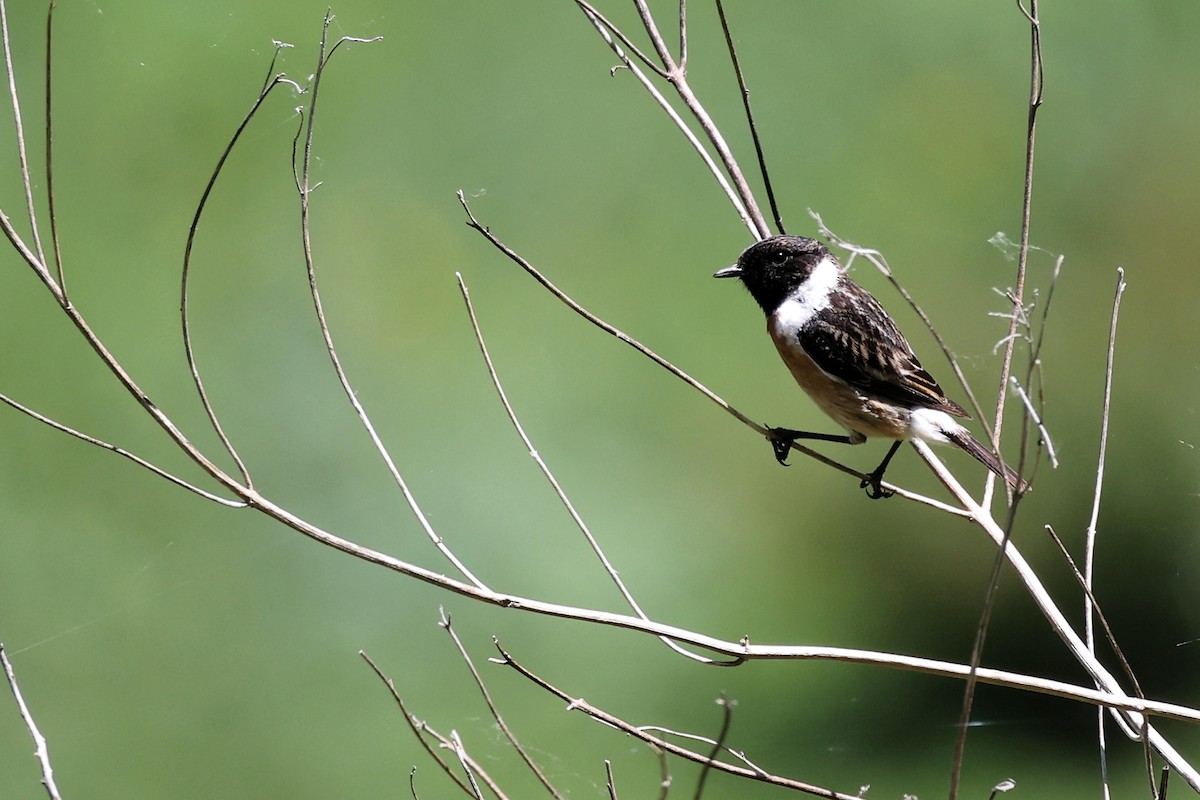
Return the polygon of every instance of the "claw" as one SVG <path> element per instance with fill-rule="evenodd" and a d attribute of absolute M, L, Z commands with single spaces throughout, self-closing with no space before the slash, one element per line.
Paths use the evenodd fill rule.
<path fill-rule="evenodd" d="M 771 435 L 768 437 L 772 447 L 775 457 L 779 464 L 786 467 L 790 466 L 785 460 L 789 455 L 794 438 L 787 436 L 785 429 L 773 428 L 768 428 Z"/>
<path fill-rule="evenodd" d="M 882 474 L 878 471 L 870 474 L 860 482 L 860 488 L 865 489 L 868 497 L 873 500 L 884 499 L 894 496 L 895 491 L 885 490 L 882 486 Z"/>

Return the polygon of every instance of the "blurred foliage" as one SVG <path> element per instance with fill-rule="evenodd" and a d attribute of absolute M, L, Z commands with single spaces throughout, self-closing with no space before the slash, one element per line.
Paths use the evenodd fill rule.
<path fill-rule="evenodd" d="M 607 51 L 572 3 L 541 3 L 536 14 L 489 2 L 404 4 L 360 0 L 336 11 L 333 34 L 384 38 L 340 52 L 324 80 L 317 124 L 313 234 L 327 312 L 350 376 L 439 533 L 493 588 L 561 602 L 620 609 L 619 600 L 520 446 L 488 385 L 453 278 L 465 275 L 503 380 L 530 434 L 650 615 L 727 638 L 854 646 L 966 660 L 993 552 L 973 528 L 904 502 L 869 503 L 848 479 L 803 458 L 780 470 L 762 442 L 683 384 L 580 321 L 466 228 L 453 191 L 464 189 L 477 216 L 588 307 L 665 355 L 756 419 L 801 427 L 826 425 L 777 362 L 756 307 L 733 286 L 708 279 L 750 240 L 683 140 Z M 943 793 L 962 687 L 941 679 L 823 663 L 759 663 L 722 671 L 679 660 L 650 638 L 484 608 L 326 550 L 253 514 L 214 507 L 118 459 L 0 408 L 0 632 L 51 749 L 60 786 L 71 797 L 332 797 L 402 796 L 413 763 L 422 798 L 452 795 L 357 652 L 369 651 L 424 720 L 463 741 L 520 796 L 536 789 L 508 752 L 436 619 L 445 605 L 513 726 L 572 797 L 603 797 L 603 757 L 612 759 L 623 798 L 652 794 L 658 766 L 646 749 L 578 716 L 486 659 L 493 633 L 532 670 L 631 722 L 715 734 L 722 689 L 738 702 L 730 743 L 770 770 L 876 798 Z M 1186 0 L 1142 3 L 1048 3 L 1042 13 L 1047 85 L 1039 132 L 1030 286 L 1044 298 L 1055 253 L 1066 257 L 1046 335 L 1046 418 L 1063 462 L 1058 472 L 1042 464 L 1015 538 L 1074 615 L 1082 602 L 1042 530 L 1048 522 L 1079 553 L 1094 481 L 1106 335 L 1117 266 L 1127 269 L 1097 570 L 1098 593 L 1150 696 L 1198 706 L 1200 503 L 1200 272 L 1190 226 L 1200 202 L 1199 6 Z M 729 9 L 790 231 L 812 235 L 809 206 L 842 236 L 880 249 L 951 343 L 982 398 L 992 392 L 1003 302 L 1015 265 L 987 241 L 997 230 L 1017 239 L 1028 84 L 1028 26 L 1013 4 L 762 2 Z M 62 3 L 57 13 L 55 94 L 57 200 L 71 297 L 148 392 L 198 443 L 213 445 L 187 379 L 177 320 L 179 268 L 186 230 L 203 185 L 268 69 L 272 39 L 291 42 L 281 66 L 301 81 L 312 72 L 324 2 Z M 281 91 L 255 120 L 218 185 L 196 241 L 193 305 L 198 358 L 217 407 L 265 493 L 319 525 L 397 556 L 445 570 L 390 484 L 331 376 L 305 290 L 289 156 L 300 100 Z M 95 360 L 24 266 L 9 252 L 0 261 L 0 392 L 198 480 Z M 983 687 L 968 748 L 964 796 L 980 797 L 1006 776 L 1039 798 L 1096 786 L 1094 712 L 1074 704 Z M 1084 678 L 1012 579 L 1004 581 L 984 661 L 1078 681 Z M 691 78 L 747 166 L 751 152 L 711 6 L 692 6 Z M 9 19 L 32 159 L 40 164 L 43 9 L 13 2 Z M 15 710 L 0 712 L 0 797 L 37 797 L 38 771 Z M 876 274 L 855 272 L 895 313 L 932 371 L 950 380 L 928 337 Z M 1137 746 L 1113 746 L 1117 790 L 1143 787 Z M 0 202 L 15 219 L 23 206 L 15 158 L 6 142 Z M 902 451 L 891 477 L 936 492 L 916 456 Z M 1196 728 L 1166 725 L 1184 753 L 1200 754 Z M 883 450 L 879 444 L 834 454 L 867 468 Z M 707 797 L 755 792 L 712 775 Z M 689 796 L 697 771 L 676 763 L 676 793 Z M 949 452 L 951 466 L 978 482 L 978 465 Z M 631 8 L 610 2 L 611 17 L 632 25 Z"/>

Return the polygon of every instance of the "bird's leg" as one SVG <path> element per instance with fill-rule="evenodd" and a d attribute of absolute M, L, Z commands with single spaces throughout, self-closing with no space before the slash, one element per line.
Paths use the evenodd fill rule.
<path fill-rule="evenodd" d="M 868 496 L 872 499 L 880 499 L 893 496 L 895 492 L 884 490 L 881 484 L 883 476 L 889 463 L 902 444 L 902 440 L 897 440 L 892 445 L 882 461 L 877 468 L 861 481 L 860 487 L 866 490 Z"/>
<path fill-rule="evenodd" d="M 785 460 L 788 455 L 794 441 L 801 439 L 826 441 L 847 444 L 857 444 L 860 440 L 856 440 L 847 435 L 817 433 L 781 428 L 768 427 L 769 434 L 768 439 L 772 446 L 774 454 L 779 464 L 788 466 Z"/>

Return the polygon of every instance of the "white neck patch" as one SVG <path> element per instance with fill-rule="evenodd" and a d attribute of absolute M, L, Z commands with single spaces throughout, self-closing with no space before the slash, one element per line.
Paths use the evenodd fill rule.
<path fill-rule="evenodd" d="M 842 274 L 840 269 L 832 258 L 826 256 L 813 269 L 809 276 L 788 299 L 784 301 L 773 315 L 776 325 L 782 328 L 796 330 L 802 328 L 819 313 L 830 305 L 830 296 L 837 286 Z"/>

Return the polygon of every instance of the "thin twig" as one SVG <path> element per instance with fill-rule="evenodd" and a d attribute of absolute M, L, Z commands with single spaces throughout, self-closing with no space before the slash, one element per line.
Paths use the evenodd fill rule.
<path fill-rule="evenodd" d="M 1041 308 L 1041 319 L 1031 345 L 1028 366 L 1025 378 L 1025 386 L 1034 387 L 1034 379 L 1037 378 L 1037 408 L 1044 409 L 1044 390 L 1045 384 L 1041 358 L 1053 299 L 1060 276 L 1065 257 L 1060 254 L 1055 257 L 1054 266 Z M 1031 410 L 1029 414 L 1022 416 L 1021 454 L 1017 466 L 1018 474 L 1025 474 L 1027 453 L 1029 441 L 1028 428 L 1030 417 L 1035 418 L 1041 431 L 1041 414 Z M 1053 468 L 1059 467 L 1050 439 L 1044 439 Z M 1028 410 L 1033 404 L 1027 399 L 1023 397 Z M 1037 446 L 1042 445 L 1043 441 L 1040 437 L 1037 441 Z"/>
<path fill-rule="evenodd" d="M 1167 800 L 1167 792 L 1169 781 L 1170 769 L 1170 765 L 1164 765 L 1161 771 L 1159 786 L 1154 796 L 1155 800 Z"/>
<path fill-rule="evenodd" d="M 1044 84 L 1043 66 L 1040 39 L 1040 20 L 1038 14 L 1038 0 L 1031 0 L 1028 10 L 1017 0 L 1017 6 L 1030 25 L 1031 48 L 1030 87 L 1027 122 L 1024 182 L 1021 218 L 1021 231 L 1015 290 L 1012 299 L 1014 309 L 1020 309 L 1023 305 L 1030 241 L 1031 209 L 1035 156 L 1036 128 L 1037 113 L 1042 103 Z M 1002 359 L 993 429 L 991 435 L 993 450 L 999 453 L 1008 383 L 1013 358 L 1018 325 L 1017 314 L 1013 315 Z M 987 498 L 994 483 L 993 479 L 989 474 Z"/>
<path fill-rule="evenodd" d="M 678 16 L 679 32 L 679 52 L 678 65 L 680 70 L 686 73 L 688 57 L 688 37 L 687 14 L 687 0 L 679 0 L 679 12 Z"/>
<path fill-rule="evenodd" d="M 40 422 L 69 435 L 128 459 L 142 467 L 178 486 L 194 493 L 204 498 L 231 508 L 247 508 L 246 502 L 223 498 L 200 488 L 160 468 L 146 460 L 122 448 L 79 431 L 54 420 L 0 393 L 0 401 Z"/>
<path fill-rule="evenodd" d="M 608 758 L 604 760 L 606 780 L 606 788 L 610 800 L 618 800 L 618 796 L 615 783 L 615 777 L 613 773 L 612 764 Z"/>
<path fill-rule="evenodd" d="M 705 762 L 701 771 L 694 796 L 695 800 L 699 800 L 702 796 L 707 777 L 717 757 L 724 748 L 724 744 L 730 730 L 732 719 L 732 708 L 734 704 L 723 691 L 717 702 L 722 709 L 722 725 Z"/>
<path fill-rule="evenodd" d="M 684 732 L 656 725 L 638 725 L 639 730 L 647 732 L 656 732 L 668 736 L 697 742 L 709 745 L 716 745 L 718 740 L 707 736 Z M 749 768 L 763 774 L 768 774 L 766 770 L 760 767 L 747 757 L 743 751 L 735 750 L 724 744 L 720 749 L 744 764 Z"/>
<path fill-rule="evenodd" d="M 388 689 L 395 702 L 401 711 L 406 723 L 428 755 L 440 766 L 447 776 L 455 782 L 465 793 L 470 794 L 471 790 L 467 783 L 456 773 L 427 740 L 426 736 L 438 742 L 441 747 L 452 749 L 452 744 L 449 738 L 437 732 L 410 712 L 391 679 L 386 676 L 365 651 L 360 650 L 359 655 L 366 662 Z"/>
<path fill-rule="evenodd" d="M 632 61 L 618 42 L 627 43 L 628 39 L 584 0 L 575 0 L 578 6 L 609 47 L 667 115 L 689 142 L 716 180 L 743 222 L 752 233 L 757 233 L 760 229 L 755 220 L 754 214 L 762 215 L 755 209 L 748 208 L 744 197 L 740 191 L 730 184 L 729 180 L 699 139 L 670 103 L 637 65 Z M 669 78 L 669 73 L 656 69 L 665 78 Z"/>
<path fill-rule="evenodd" d="M 53 173 L 53 118 L 52 114 L 53 102 L 52 86 L 53 64 L 53 28 L 54 12 L 57 4 L 56 0 L 50 0 L 47 9 L 46 35 L 45 78 L 45 164 L 47 203 L 52 249 L 58 282 L 65 297 L 67 292 L 60 240 L 57 223 L 55 184 Z"/>
<path fill-rule="evenodd" d="M 722 0 L 716 0 L 716 6 L 727 48 L 739 87 L 747 122 L 751 135 L 765 190 L 778 233 L 782 235 L 786 233 L 782 217 L 771 182 L 759 133 L 752 110 L 749 91 L 739 61 Z"/>
<path fill-rule="evenodd" d="M 8 685 L 13 694 L 20 714 L 35 744 L 35 756 L 39 763 L 42 774 L 42 782 L 51 800 L 61 800 L 61 796 L 55 782 L 46 739 L 39 730 L 20 690 L 11 664 L 5 652 L 3 643 L 0 643 L 0 658 Z"/>
<path fill-rule="evenodd" d="M 670 73 L 678 71 L 678 66 L 674 61 L 664 38 L 661 34 L 645 0 L 633 0 L 635 8 L 661 62 L 668 72 L 667 79 L 673 79 Z"/>
<path fill-rule="evenodd" d="M 383 442 L 351 383 L 336 348 L 318 287 L 316 264 L 311 236 L 310 213 L 310 198 L 315 187 L 310 185 L 310 173 L 312 158 L 315 120 L 320 84 L 325 68 L 338 48 L 344 43 L 373 43 L 381 38 L 365 39 L 343 36 L 332 47 L 328 47 L 328 31 L 333 15 L 327 14 L 324 23 L 317 67 L 311 82 L 309 108 L 304 130 L 302 154 L 299 158 L 298 183 L 300 203 L 301 231 L 305 268 L 308 279 L 310 295 L 326 351 L 337 379 L 349 403 L 420 526 L 434 545 L 467 580 L 478 588 L 485 589 L 484 583 L 452 552 L 443 539 L 433 528 L 402 475 L 389 451 Z"/>
<path fill-rule="evenodd" d="M 489 375 L 507 415 L 525 446 L 564 507 L 611 579 L 635 614 L 644 619 L 649 618 L 642 609 L 599 544 L 544 460 L 519 421 L 502 385 L 483 336 L 465 281 L 460 273 L 455 273 L 474 333 Z M 722 662 L 688 651 L 668 639 L 663 639 L 664 644 L 684 656 L 703 663 L 735 666 L 741 661 Z"/>
<path fill-rule="evenodd" d="M 1046 445 L 1046 453 L 1053 468 L 1057 468 L 1059 464 L 1056 452 L 1050 435 L 1031 399 L 1021 385 L 1016 376 L 1011 376 L 1010 380 L 1013 390 L 1021 400 L 1027 415 L 1038 431 L 1039 439 Z"/>
<path fill-rule="evenodd" d="M 37 219 L 36 205 L 33 193 L 31 173 L 27 156 L 23 123 L 12 56 L 8 25 L 6 2 L 0 0 L 0 45 L 2 45 L 12 113 L 14 122 L 18 157 L 26 204 L 26 208 L 38 261 L 44 264 L 46 260 L 43 249 Z"/>
<path fill-rule="evenodd" d="M 472 767 L 473 760 L 469 759 L 457 730 L 452 730 L 450 736 L 453 748 L 467 777 L 474 796 L 479 800 L 484 800 L 482 792 L 475 777 Z"/>
<path fill-rule="evenodd" d="M 987 584 L 974 638 L 969 662 L 970 670 L 964 685 L 962 702 L 953 751 L 949 792 L 949 800 L 955 800 L 958 794 L 965 754 L 966 739 L 970 729 L 970 722 L 975 696 L 979 681 L 978 670 L 982 663 L 985 642 L 999 589 L 999 582 L 1013 530 L 1017 505 L 1020 499 L 1019 493 L 1008 508 L 1008 517 Z"/>
<path fill-rule="evenodd" d="M 1002 359 L 993 428 L 990 434 L 992 449 L 1002 464 L 1001 441 L 1005 403 L 1018 329 L 1021 321 L 1029 248 L 1036 120 L 1036 112 L 1041 103 L 1043 83 L 1040 42 L 1040 23 L 1037 17 L 1037 0 L 1030 0 L 1030 11 L 1025 15 L 1031 26 L 1032 47 L 1031 83 L 1026 142 L 1026 157 L 1020 246 L 1015 290 L 1012 299 L 1012 313 Z M 1006 557 L 1011 561 L 1016 552 L 1010 549 L 1010 539 L 1020 492 L 1011 493 L 1008 522 L 995 540 L 999 548 L 987 590 L 971 657 L 971 673 L 964 692 L 964 701 L 952 764 L 949 798 L 956 800 L 959 790 L 966 736 L 976 681 L 975 672 L 982 657 L 982 649 L 997 591 L 1002 559 Z M 985 478 L 983 507 L 990 506 L 995 479 L 990 472 Z M 1065 639 L 1068 628 L 1060 629 L 1052 617 L 1051 622 Z M 1048 607 L 1042 605 L 1043 613 L 1049 614 Z M 1092 654 L 1091 661 L 1102 671 Z M 1050 607 L 1061 616 L 1051 602 Z M 1026 585 L 1032 589 L 1027 579 Z"/>
<path fill-rule="evenodd" d="M 475 683 L 481 693 L 490 712 L 498 727 L 530 770 L 554 798 L 561 800 L 562 796 L 521 744 L 502 717 L 472 659 L 452 626 L 450 615 L 445 612 L 444 608 L 439 608 L 440 618 L 438 624 L 447 632 L 468 668 Z"/>
<path fill-rule="evenodd" d="M 663 79 L 668 78 L 668 72 L 638 48 L 636 44 L 619 29 L 615 24 L 611 22 L 597 9 L 584 0 L 576 0 L 578 6 L 594 25 L 598 23 L 604 30 L 600 32 L 612 49 L 616 45 L 605 36 L 606 32 L 620 41 L 622 47 L 633 54 L 642 64 Z M 617 53 L 626 68 L 630 67 L 623 53 Z"/>
<path fill-rule="evenodd" d="M 1094 568 L 1098 518 L 1103 485 L 1110 417 L 1112 379 L 1114 368 L 1115 340 L 1121 300 L 1126 287 L 1123 269 L 1117 268 L 1117 283 L 1113 300 L 1107 349 L 1099 447 L 1091 513 L 1085 537 L 1084 580 L 1088 590 L 1084 604 L 1084 617 L 1085 638 L 1089 651 L 1095 652 L 1094 609 Z M 1097 733 L 1103 791 L 1107 799 L 1110 793 L 1106 739 L 1104 724 L 1105 716 L 1103 709 L 1097 709 Z"/>
<path fill-rule="evenodd" d="M 189 313 L 189 293 L 191 270 L 191 259 L 197 231 L 208 201 L 225 164 L 248 126 L 273 90 L 280 85 L 290 85 L 300 93 L 304 90 L 293 81 L 275 73 L 275 68 L 281 49 L 292 46 L 281 42 L 276 42 L 268 70 L 258 95 L 221 153 L 197 204 L 186 238 L 180 281 L 180 316 L 185 356 L 197 394 L 212 427 L 222 445 L 235 463 L 244 484 L 249 487 L 253 486 L 250 472 L 221 425 L 201 377 L 193 346 Z"/>
<path fill-rule="evenodd" d="M 663 751 L 699 764 L 709 764 L 711 768 L 726 773 L 834 800 L 860 800 L 858 798 L 808 783 L 712 759 L 705 754 L 689 750 L 662 738 L 653 736 L 643 729 L 596 707 L 581 698 L 567 694 L 514 660 L 510 654 L 497 644 L 501 657 L 496 661 L 510 667 L 537 686 L 567 702 L 569 710 L 581 710 L 588 716 L 609 726 L 650 744 Z"/>
<path fill-rule="evenodd" d="M 1084 575 L 1080 570 L 1061 538 L 1057 534 L 1051 525 L 1047 524 L 1044 528 L 1055 544 L 1077 583 L 1089 601 L 1108 643 L 1130 683 L 1135 696 L 1141 697 L 1145 696 L 1131 665 L 1117 642 L 1115 635 L 1102 611 L 1096 598 Z"/>

